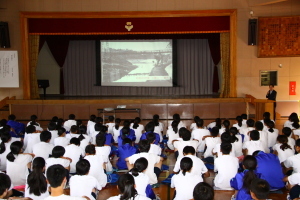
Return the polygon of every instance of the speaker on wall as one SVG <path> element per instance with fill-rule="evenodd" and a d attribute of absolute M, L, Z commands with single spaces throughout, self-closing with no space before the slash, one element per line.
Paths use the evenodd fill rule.
<path fill-rule="evenodd" d="M 248 45 L 256 45 L 257 43 L 257 19 L 249 19 L 248 28 Z"/>
<path fill-rule="evenodd" d="M 6 22 L 0 22 L 0 47 L 3 48 L 8 48 L 12 47 L 10 45 L 10 39 L 9 34 L 8 23 Z"/>

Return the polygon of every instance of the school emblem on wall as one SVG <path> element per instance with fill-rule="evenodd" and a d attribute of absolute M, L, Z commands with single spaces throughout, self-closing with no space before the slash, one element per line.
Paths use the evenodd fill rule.
<path fill-rule="evenodd" d="M 129 31 L 131 31 L 132 27 L 133 29 L 133 24 L 132 26 L 131 22 L 127 22 L 125 26 L 125 28 Z"/>

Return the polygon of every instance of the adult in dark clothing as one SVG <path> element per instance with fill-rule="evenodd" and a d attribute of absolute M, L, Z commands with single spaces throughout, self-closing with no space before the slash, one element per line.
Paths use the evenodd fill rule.
<path fill-rule="evenodd" d="M 268 100 L 272 100 L 275 101 L 274 104 L 274 122 L 276 118 L 276 110 L 275 112 L 276 108 L 276 99 L 277 93 L 274 89 L 274 85 L 272 84 L 269 85 L 269 90 L 266 95 L 266 97 Z"/>

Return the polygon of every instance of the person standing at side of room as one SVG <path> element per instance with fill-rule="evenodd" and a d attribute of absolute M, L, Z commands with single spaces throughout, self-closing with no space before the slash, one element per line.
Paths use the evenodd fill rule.
<path fill-rule="evenodd" d="M 266 95 L 266 97 L 269 101 L 270 100 L 276 101 L 274 103 L 274 122 L 276 119 L 276 110 L 275 112 L 276 108 L 276 103 L 277 91 L 274 90 L 274 84 L 270 84 L 269 86 L 269 90 Z"/>

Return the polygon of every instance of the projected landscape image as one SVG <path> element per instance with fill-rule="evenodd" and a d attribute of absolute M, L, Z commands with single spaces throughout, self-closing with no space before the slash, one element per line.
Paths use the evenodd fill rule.
<path fill-rule="evenodd" d="M 101 41 L 101 58 L 102 80 L 102 86 L 108 86 L 163 86 L 172 87 L 172 40 L 163 40 L 141 41 L 137 40 L 135 41 Z"/>

